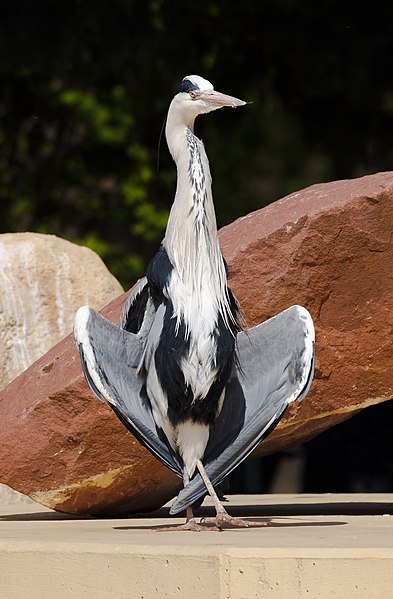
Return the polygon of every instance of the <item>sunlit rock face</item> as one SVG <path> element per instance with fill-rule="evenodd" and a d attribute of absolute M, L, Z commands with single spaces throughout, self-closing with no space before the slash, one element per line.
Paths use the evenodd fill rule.
<path fill-rule="evenodd" d="M 33 233 L 12 233 L 0 235 L 0 388 L 4 387 L 12 380 L 63 338 L 72 331 L 74 313 L 81 304 L 90 304 L 99 309 L 122 292 L 122 288 L 118 282 L 109 272 L 100 258 L 92 251 L 52 235 L 45 235 Z"/>
<path fill-rule="evenodd" d="M 272 452 L 308 440 L 320 432 L 369 406 L 393 399 L 393 171 L 360 178 L 315 185 L 286 197 L 235 222 L 221 231 L 220 239 L 223 252 L 229 263 L 231 275 L 231 287 L 240 300 L 249 326 L 265 320 L 294 303 L 303 304 L 311 313 L 316 327 L 316 367 L 314 381 L 305 401 L 291 404 L 284 418 L 271 436 L 257 448 L 256 455 Z"/>
<path fill-rule="evenodd" d="M 316 329 L 316 373 L 310 392 L 301 404 L 293 403 L 275 431 L 257 449 L 259 455 L 287 448 L 304 441 L 366 407 L 393 398 L 393 173 L 383 173 L 358 179 L 312 186 L 236 221 L 220 232 L 221 247 L 229 265 L 231 286 L 240 301 L 249 326 L 264 320 L 295 303 L 304 305 L 312 314 Z M 50 507 L 72 513 L 108 514 L 127 513 L 151 509 L 164 503 L 178 492 L 181 482 L 142 447 L 125 429 L 111 411 L 91 394 L 83 377 L 73 338 L 69 335 L 0 393 L 0 480 Z M 103 312 L 109 319 L 118 322 L 125 294 L 107 306 Z"/>

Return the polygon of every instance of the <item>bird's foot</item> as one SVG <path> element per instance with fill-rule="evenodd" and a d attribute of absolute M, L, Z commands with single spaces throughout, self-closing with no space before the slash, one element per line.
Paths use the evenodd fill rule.
<path fill-rule="evenodd" d="M 225 525 L 229 525 L 235 527 L 245 528 L 256 527 L 264 527 L 268 525 L 268 521 L 251 521 L 238 518 L 230 516 L 226 510 L 224 509 L 218 511 L 215 517 L 202 518 L 200 523 L 205 526 L 211 526 L 217 528 L 221 530 Z"/>
<path fill-rule="evenodd" d="M 205 526 L 198 524 L 194 517 L 183 524 L 174 526 L 160 528 L 156 529 L 159 532 L 189 531 L 193 532 L 214 531 L 221 531 L 221 528 L 213 525 Z"/>

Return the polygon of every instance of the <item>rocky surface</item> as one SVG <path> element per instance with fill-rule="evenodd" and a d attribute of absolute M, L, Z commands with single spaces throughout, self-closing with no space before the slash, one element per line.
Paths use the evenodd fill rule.
<path fill-rule="evenodd" d="M 239 298 L 249 325 L 257 324 L 294 303 L 303 304 L 311 313 L 316 327 L 316 368 L 314 382 L 306 400 L 300 404 L 292 404 L 274 434 L 259 447 L 256 453 L 262 455 L 310 439 L 318 433 L 367 407 L 393 398 L 393 172 L 387 172 L 361 178 L 315 185 L 286 197 L 263 209 L 238 220 L 220 232 L 221 247 L 230 265 L 232 289 Z"/>
<path fill-rule="evenodd" d="M 310 392 L 302 404 L 293 405 L 270 437 L 256 451 L 261 454 L 285 448 L 306 440 L 366 407 L 393 398 L 393 274 L 393 173 L 382 173 L 355 180 L 316 185 L 282 199 L 268 207 L 240 219 L 221 231 L 220 240 L 231 272 L 231 286 L 240 301 L 249 326 L 262 321 L 294 303 L 301 303 L 309 309 L 315 321 L 317 359 L 315 380 Z M 176 494 L 179 488 L 179 481 L 133 439 L 108 408 L 102 405 L 92 396 L 83 378 L 73 339 L 68 336 L 7 387 L 0 396 L 0 480 L 47 506 L 72 513 L 111 514 L 133 512 L 158 506 Z M 126 295 L 122 295 L 103 311 L 111 319 L 117 321 Z"/>
<path fill-rule="evenodd" d="M 75 312 L 81 304 L 90 304 L 100 309 L 123 291 L 119 283 L 109 272 L 100 258 L 92 251 L 52 235 L 45 235 L 33 233 L 0 234 L 0 389 L 5 386 L 71 331 Z"/>
<path fill-rule="evenodd" d="M 26 495 L 18 492 L 12 489 L 6 485 L 0 483 L 0 506 L 11 505 L 34 505 L 40 507 L 38 503 L 35 502 Z"/>

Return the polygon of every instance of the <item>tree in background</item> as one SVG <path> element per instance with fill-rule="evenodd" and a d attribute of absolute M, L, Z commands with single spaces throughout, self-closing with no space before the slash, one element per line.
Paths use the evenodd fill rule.
<path fill-rule="evenodd" d="M 1 232 L 31 230 L 59 235 L 94 248 L 126 288 L 140 275 L 163 237 L 168 210 L 174 197 L 175 169 L 163 142 L 158 176 L 156 171 L 158 138 L 174 87 L 185 74 L 199 73 L 213 82 L 216 88 L 253 102 L 234 116 L 223 111 L 214 120 L 200 119 L 197 133 L 206 141 L 214 179 L 214 196 L 220 226 L 304 186 L 321 181 L 351 177 L 391 168 L 393 156 L 392 144 L 393 88 L 392 78 L 393 5 L 380 3 L 370 11 L 357 3 L 322 0 L 319 4 L 298 0 L 199 1 L 121 0 L 91 2 L 76 0 L 31 3 L 24 1 L 4 5 L 0 22 L 1 77 L 0 106 L 0 220 Z"/>

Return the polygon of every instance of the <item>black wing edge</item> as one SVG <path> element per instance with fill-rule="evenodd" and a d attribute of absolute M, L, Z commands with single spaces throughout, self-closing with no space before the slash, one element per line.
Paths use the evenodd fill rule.
<path fill-rule="evenodd" d="M 144 277 L 138 281 L 136 285 L 130 293 L 123 307 L 120 319 L 120 327 L 125 330 L 132 333 L 137 334 L 141 327 L 145 315 L 146 307 L 149 295 L 149 291 L 146 277 Z"/>

